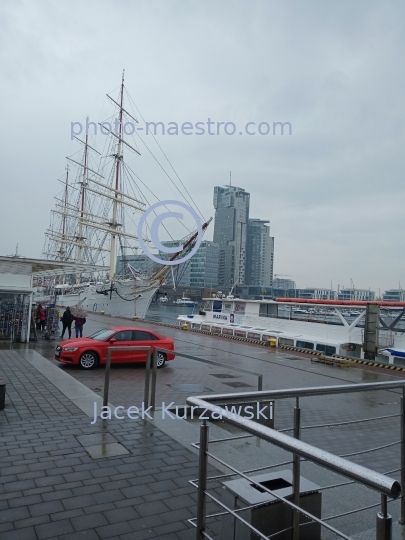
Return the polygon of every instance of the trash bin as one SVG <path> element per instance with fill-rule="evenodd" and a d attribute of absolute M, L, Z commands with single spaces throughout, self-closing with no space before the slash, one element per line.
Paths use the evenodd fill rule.
<path fill-rule="evenodd" d="M 235 480 L 223 482 L 223 490 L 222 502 L 228 507 L 233 510 L 253 505 L 261 505 L 254 508 L 241 511 L 239 515 L 249 523 L 265 535 L 269 536 L 290 527 L 292 523 L 292 510 L 290 506 L 253 484 L 247 479 L 242 478 Z M 258 475 L 250 478 L 256 482 L 288 499 L 292 500 L 292 472 L 288 470 L 284 470 L 276 472 Z M 321 495 L 319 491 L 319 486 L 301 476 L 300 481 L 300 506 L 316 517 L 321 518 Z M 230 514 L 223 515 L 221 540 L 256 540 L 258 536 L 245 525 Z M 300 528 L 300 540 L 321 540 L 321 525 L 315 522 Z M 277 540 L 291 540 L 291 529 L 277 536 Z M 311 521 L 305 516 L 300 513 L 300 524 Z"/>

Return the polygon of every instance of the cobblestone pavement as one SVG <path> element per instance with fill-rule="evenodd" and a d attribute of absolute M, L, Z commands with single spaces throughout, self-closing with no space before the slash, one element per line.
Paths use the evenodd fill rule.
<path fill-rule="evenodd" d="M 32 540 L 55 539 L 66 540 L 87 539 L 183 539 L 194 538 L 194 532 L 186 520 L 195 514 L 195 490 L 187 481 L 196 475 L 197 456 L 149 423 L 141 421 L 119 421 L 91 426 L 89 418 L 33 368 L 15 351 L 0 351 L 0 376 L 7 380 L 7 405 L 5 411 L 0 411 L 0 536 L 2 540 Z M 102 432 L 129 451 L 126 455 L 93 460 L 77 438 L 86 435 L 96 435 Z"/>
<path fill-rule="evenodd" d="M 0 517 L 0 526 L 10 535 L 3 538 L 26 538 L 18 535 L 20 529 L 27 529 L 27 538 L 193 538 L 194 532 L 184 520 L 195 514 L 195 493 L 186 480 L 197 477 L 197 457 L 171 437 L 170 428 L 166 434 L 149 424 L 135 421 L 112 421 L 107 424 L 106 431 L 131 452 L 130 456 L 92 460 L 77 439 L 78 435 L 100 432 L 103 428 L 101 421 L 90 427 L 88 418 L 18 355 L 20 361 L 14 362 L 16 350 L 2 353 L 1 368 L 10 383 L 7 388 L 10 404 L 0 425 L 7 437 L 23 437 L 5 441 L 9 467 L 28 466 L 19 472 L 10 472 L 2 458 L 1 474 L 12 484 L 30 479 L 36 486 L 20 488 L 0 495 L 0 508 L 4 508 L 7 522 Z M 192 392 L 173 387 L 179 384 L 198 384 L 205 388 L 195 393 L 227 393 L 256 389 L 256 377 L 232 371 L 232 365 L 262 373 L 264 377 L 263 388 L 268 389 L 398 380 L 398 375 L 374 372 L 358 368 L 335 368 L 319 364 L 311 364 L 310 357 L 290 352 L 275 352 L 262 347 L 159 326 L 139 321 L 136 326 L 146 326 L 175 339 L 176 351 L 225 363 L 226 367 L 215 367 L 178 357 L 158 372 L 157 403 L 173 401 L 181 405 Z M 349 421 L 399 413 L 400 394 L 396 391 L 376 392 L 301 399 L 303 426 Z M 398 417 L 359 424 L 317 429 L 302 429 L 303 440 L 339 455 L 361 452 L 399 441 L 400 434 Z M 139 406 L 143 399 L 145 369 L 142 365 L 112 367 L 110 386 L 110 400 L 114 405 Z M 35 343 L 35 349 L 52 363 L 101 396 L 104 384 L 104 367 L 88 372 L 54 362 L 52 353 L 57 341 Z M 393 471 L 399 467 L 399 445 L 394 445 L 375 452 L 360 453 L 348 459 L 382 472 Z M 231 443 L 238 455 L 240 467 L 262 466 L 273 461 L 270 446 L 247 441 Z M 59 495 L 49 496 L 54 491 L 65 493 L 68 500 L 81 495 L 88 497 L 80 507 L 70 508 L 64 499 L 54 512 L 45 507 L 39 524 L 34 521 L 40 518 L 29 508 L 31 497 L 36 496 L 32 505 L 59 500 Z M 347 510 L 370 503 L 369 498 L 353 490 L 337 504 L 333 489 L 324 493 L 325 507 Z M 275 423 L 278 430 L 292 427 L 294 400 L 280 400 L 275 404 Z M 46 488 L 35 483 L 37 477 L 23 476 L 38 471 L 29 466 L 49 462 L 49 471 L 44 468 L 38 478 L 59 477 L 50 491 L 31 494 L 31 490 Z M 351 517 L 349 523 L 356 533 L 374 527 L 376 509 Z M 87 335 L 104 326 L 115 324 L 134 324 L 125 320 L 90 314 L 86 327 Z M 40 536 L 46 524 L 52 530 L 52 523 L 67 520 L 69 530 Z M 13 518 L 13 498 L 29 510 Z M 220 455 L 227 455 L 230 442 L 216 445 Z M 96 497 L 105 492 L 114 493 L 118 498 L 105 501 Z M 316 472 L 319 485 L 328 485 L 328 479 Z M 398 513 L 398 502 L 389 506 L 395 518 Z M 128 518 L 116 511 L 125 507 L 130 509 Z M 100 521 L 91 525 L 89 515 L 94 513 Z M 87 471 L 86 478 L 75 479 L 75 473 Z M 22 459 L 20 454 L 7 453 L 20 450 L 29 448 Z M 175 508 L 171 502 L 174 498 L 185 505 Z M 112 526 L 119 522 L 121 527 L 132 527 L 131 532 Z M 178 459 L 177 463 L 165 463 L 164 458 Z M 142 514 L 141 508 L 150 509 L 151 514 Z M 63 453 L 64 443 L 73 445 Z M 65 459 L 79 460 L 72 466 Z M 235 382 L 243 384 L 235 388 L 228 385 Z M 342 519 L 332 523 L 340 528 Z M 397 471 L 390 475 L 400 479 Z M 303 464 L 303 470 L 313 472 Z M 20 493 L 9 498 L 8 493 Z M 80 485 L 69 487 L 72 482 Z"/>

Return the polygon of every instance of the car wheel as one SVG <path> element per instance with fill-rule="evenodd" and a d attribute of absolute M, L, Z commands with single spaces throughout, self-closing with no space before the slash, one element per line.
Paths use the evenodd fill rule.
<path fill-rule="evenodd" d="M 166 356 L 165 353 L 159 352 L 158 351 L 157 358 L 157 368 L 163 368 L 165 365 L 166 360 Z"/>
<path fill-rule="evenodd" d="M 80 358 L 79 364 L 82 369 L 86 369 L 87 370 L 92 369 L 96 367 L 98 363 L 98 356 L 93 352 L 84 352 Z"/>

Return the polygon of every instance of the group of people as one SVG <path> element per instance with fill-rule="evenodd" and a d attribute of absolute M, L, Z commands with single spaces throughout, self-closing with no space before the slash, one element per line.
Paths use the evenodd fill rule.
<path fill-rule="evenodd" d="M 71 338 L 72 324 L 75 320 L 75 327 L 76 338 L 83 337 L 83 327 L 86 322 L 86 317 L 78 317 L 73 315 L 69 307 L 67 307 L 60 319 L 62 323 L 62 331 L 61 338 L 63 338 L 67 329 L 68 333 L 69 339 Z M 37 327 L 40 330 L 45 330 L 46 322 L 46 313 L 44 308 L 39 304 L 36 311 Z"/>
<path fill-rule="evenodd" d="M 71 337 L 71 327 L 74 320 L 75 322 L 75 326 L 76 338 L 83 337 L 83 326 L 86 322 L 86 317 L 77 317 L 72 314 L 70 309 L 71 308 L 67 307 L 61 318 L 62 324 L 62 331 L 61 338 L 63 338 L 66 330 L 68 330 L 69 340 Z"/>

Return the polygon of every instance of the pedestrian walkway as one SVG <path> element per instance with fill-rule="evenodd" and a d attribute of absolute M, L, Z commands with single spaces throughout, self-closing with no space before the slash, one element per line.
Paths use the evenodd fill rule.
<path fill-rule="evenodd" d="M 88 403 L 100 400 L 97 395 L 33 351 L 0 351 L 0 376 L 7 381 L 6 408 L 0 412 L 0 533 L 2 540 L 43 540 L 47 539 L 74 540 L 112 539 L 116 540 L 169 539 L 186 539 L 195 537 L 195 531 L 186 520 L 195 516 L 196 492 L 187 480 L 196 477 L 198 457 L 148 422 L 140 420 L 113 420 L 92 425 L 90 415 L 85 412 Z M 59 379 L 55 380 L 56 373 L 51 370 L 59 370 Z"/>

